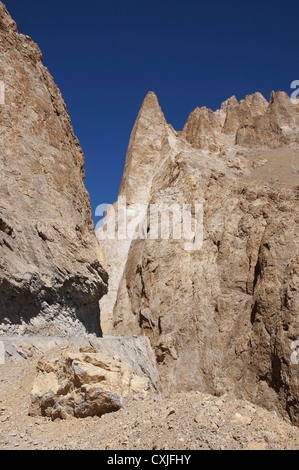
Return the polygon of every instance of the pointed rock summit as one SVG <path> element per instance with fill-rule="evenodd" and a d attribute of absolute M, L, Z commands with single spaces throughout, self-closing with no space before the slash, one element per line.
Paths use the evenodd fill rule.
<path fill-rule="evenodd" d="M 161 153 L 163 138 L 165 134 L 167 125 L 164 115 L 161 109 L 157 98 L 154 92 L 149 92 L 146 96 L 143 102 L 134 126 L 132 131 L 126 156 L 125 165 L 123 176 L 119 191 L 119 196 L 126 196 L 128 205 L 134 202 L 142 203 L 147 202 L 151 185 L 151 180 L 155 168 L 158 167 Z"/>
<path fill-rule="evenodd" d="M 271 92 L 270 103 L 258 92 L 247 96 L 239 102 L 234 95 L 223 103 L 220 109 L 214 112 L 205 107 L 197 108 L 191 113 L 183 130 L 182 134 L 191 145 L 195 148 L 218 154 L 228 153 L 237 145 L 242 147 L 267 148 L 283 147 L 287 144 L 297 144 L 299 140 L 299 130 L 298 105 L 293 103 L 285 92 Z"/>
<path fill-rule="evenodd" d="M 140 110 L 139 114 L 142 114 L 146 108 L 147 110 L 148 108 L 152 110 L 156 109 L 158 111 L 162 112 L 157 96 L 153 91 L 149 91 L 145 97 Z"/>

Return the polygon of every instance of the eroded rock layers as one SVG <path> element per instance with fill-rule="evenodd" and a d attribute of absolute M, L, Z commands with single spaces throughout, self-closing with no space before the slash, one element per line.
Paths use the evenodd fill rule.
<path fill-rule="evenodd" d="M 27 36 L 18 33 L 17 26 L 8 13 L 4 5 L 0 1 L 0 58 L 1 84 L 5 102 L 0 104 L 0 166 L 1 170 L 0 203 L 0 332 L 5 333 L 29 333 L 66 335 L 70 334 L 101 333 L 100 326 L 98 301 L 107 290 L 107 274 L 102 266 L 101 253 L 94 231 L 89 196 L 84 185 L 84 156 L 74 132 L 64 101 L 48 70 L 42 63 L 42 55 L 37 45 Z"/>
<path fill-rule="evenodd" d="M 294 352 L 299 336 L 298 313 L 299 309 L 298 198 L 299 105 L 282 92 L 272 93 L 269 102 L 259 92 L 239 101 L 234 97 L 228 100 L 216 112 L 198 107 L 191 114 L 182 132 L 176 132 L 166 121 L 154 93 L 149 93 L 145 99 L 132 132 L 119 197 L 126 197 L 128 219 L 140 202 L 146 206 L 143 235 L 130 240 L 106 239 L 103 234 L 112 216 L 108 210 L 103 227 L 97 232 L 106 253 L 111 276 L 111 288 L 102 307 L 106 330 L 130 334 L 147 334 L 156 354 L 165 392 L 196 389 L 218 395 L 230 392 L 271 409 L 275 408 L 298 425 L 298 364 Z M 184 239 L 164 239 L 151 237 L 152 229 L 149 215 L 152 204 L 157 204 L 161 208 L 172 204 L 193 206 L 197 203 L 203 206 L 203 225 L 202 244 L 199 249 L 187 250 Z"/>

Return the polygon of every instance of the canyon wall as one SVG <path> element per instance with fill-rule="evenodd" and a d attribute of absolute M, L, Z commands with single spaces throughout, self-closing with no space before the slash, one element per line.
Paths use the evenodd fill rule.
<path fill-rule="evenodd" d="M 1 170 L 0 193 L 0 334 L 26 334 L 61 335 L 95 333 L 101 335 L 99 300 L 106 291 L 108 277 L 104 267 L 104 258 L 94 232 L 89 196 L 84 185 L 84 156 L 78 140 L 75 136 L 65 103 L 49 72 L 42 62 L 42 53 L 36 44 L 29 37 L 19 33 L 4 4 L 0 2 L 0 61 L 1 83 L 4 88 L 4 102 L 0 104 L 0 166 Z"/>
<path fill-rule="evenodd" d="M 112 286 L 104 299 L 103 314 L 107 331 L 128 335 L 141 334 L 148 336 L 154 349 L 165 393 L 195 389 L 218 395 L 230 392 L 287 416 L 298 425 L 298 365 L 294 359 L 294 352 L 299 336 L 298 314 L 299 308 L 298 201 L 299 105 L 282 92 L 272 93 L 269 102 L 259 92 L 240 101 L 231 97 L 215 112 L 206 108 L 197 108 L 191 113 L 183 130 L 178 133 L 167 123 L 154 93 L 150 92 L 144 100 L 131 135 L 118 200 L 106 214 L 103 225 L 97 233 L 106 253 Z M 184 204 L 201 205 L 203 212 L 203 222 L 198 244 L 195 239 L 187 240 L 152 236 L 151 207 L 155 206 L 162 210 L 175 204 L 182 208 Z M 135 222 L 136 234 L 121 240 L 105 238 L 108 226 L 115 220 L 125 200 L 128 220 L 134 228 L 134 215 L 145 208 L 141 223 Z M 195 223 L 195 209 L 191 209 L 191 217 Z"/>

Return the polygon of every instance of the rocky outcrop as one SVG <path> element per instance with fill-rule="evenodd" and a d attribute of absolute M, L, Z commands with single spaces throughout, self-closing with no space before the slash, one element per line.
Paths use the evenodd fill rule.
<path fill-rule="evenodd" d="M 231 394 L 217 397 L 194 391 L 175 394 L 162 400 L 155 400 L 150 397 L 141 400 L 133 394 L 123 399 L 123 407 L 116 412 L 106 413 L 99 418 L 59 419 L 52 421 L 47 417 L 28 415 L 29 396 L 36 376 L 36 360 L 33 359 L 16 364 L 11 364 L 1 367 L 0 384 L 0 422 L 1 427 L 0 450 L 93 450 L 110 451 L 125 450 L 129 456 L 137 450 L 166 450 L 183 451 L 188 456 L 192 450 L 299 450 L 299 429 L 277 416 L 274 410 L 268 411 L 252 403 L 237 399 Z"/>
<path fill-rule="evenodd" d="M 74 134 L 65 103 L 47 68 L 43 66 L 41 52 L 36 44 L 27 36 L 18 33 L 16 25 L 9 15 L 4 5 L 0 1 L 0 27 L 1 79 L 5 86 L 5 103 L 0 105 L 0 164 L 1 170 L 0 209 L 0 330 L 2 334 L 36 333 L 46 335 L 61 335 L 93 333 L 101 335 L 98 301 L 107 290 L 107 278 L 102 253 L 94 233 L 89 197 L 84 185 L 84 157 L 78 141 Z"/>
<path fill-rule="evenodd" d="M 214 113 L 206 108 L 194 110 L 182 132 L 176 132 L 166 122 L 152 92 L 147 96 L 137 119 L 131 138 L 120 195 L 127 195 L 127 213 L 129 218 L 141 199 L 145 208 L 142 223 L 142 237 L 128 236 L 126 250 L 119 249 L 124 240 L 110 239 L 104 249 L 110 256 L 109 265 L 118 264 L 117 277 L 111 272 L 112 291 L 108 310 L 102 312 L 112 320 L 107 324 L 111 331 L 126 334 L 142 334 L 148 336 L 154 349 L 165 393 L 195 389 L 217 395 L 229 392 L 268 408 L 275 409 L 283 416 L 290 416 L 293 422 L 298 424 L 298 365 L 291 360 L 294 342 L 299 338 L 298 319 L 298 209 L 298 131 L 298 105 L 290 100 L 284 92 L 272 93 L 269 103 L 258 93 L 239 102 L 233 97 Z M 184 204 L 191 204 L 190 217 L 195 224 L 195 203 L 203 206 L 203 228 L 200 243 L 196 246 L 195 239 L 151 237 L 152 229 L 149 215 L 153 203 L 162 209 L 174 203 L 183 211 Z M 99 235 L 101 240 L 110 216 L 108 211 Z M 137 168 L 145 171 L 135 171 L 131 160 L 138 162 Z"/>
<path fill-rule="evenodd" d="M 233 154 L 238 151 L 242 153 L 254 148 L 269 148 L 273 149 L 288 146 L 297 147 L 299 143 L 299 114 L 298 105 L 290 99 L 286 93 L 282 92 L 276 93 L 272 92 L 269 104 L 260 93 L 249 95 L 239 102 L 234 96 L 222 103 L 221 108 L 215 112 L 205 107 L 195 109 L 190 115 L 181 133 L 192 146 L 201 150 L 219 154 Z"/>
<path fill-rule="evenodd" d="M 138 225 L 143 220 L 150 195 L 154 173 L 152 169 L 160 162 L 165 144 L 165 132 L 173 132 L 172 127 L 167 124 L 155 94 L 150 92 L 146 97 L 137 118 L 130 138 L 122 181 L 120 186 L 118 202 L 108 209 L 102 227 L 96 231 L 104 252 L 109 276 L 108 294 L 100 300 L 102 325 L 105 332 L 111 331 L 111 322 L 119 284 L 121 279 L 133 236 Z M 131 230 L 128 238 L 126 227 L 123 234 L 120 226 L 124 216 L 126 217 L 125 225 Z M 113 234 L 107 233 L 111 228 L 117 227 L 116 231 L 112 230 Z M 129 212 L 125 211 L 130 206 Z"/>
<path fill-rule="evenodd" d="M 157 400 L 162 398 L 162 392 L 160 380 L 156 365 L 155 356 L 150 344 L 149 339 L 143 336 L 128 337 L 112 335 L 106 335 L 100 339 L 91 335 L 83 337 L 69 337 L 17 336 L 2 336 L 0 342 L 0 361 L 2 357 L 2 364 L 7 364 L 8 367 L 15 363 L 23 363 L 27 361 L 40 359 L 43 361 L 54 361 L 65 350 L 77 354 L 81 351 L 93 351 L 101 355 L 112 358 L 116 357 L 136 375 L 148 378 L 151 396 Z"/>
<path fill-rule="evenodd" d="M 122 407 L 123 398 L 132 394 L 141 399 L 147 398 L 150 386 L 148 378 L 136 376 L 128 365 L 123 364 L 120 357 L 113 358 L 97 353 L 93 347 L 86 347 L 81 349 L 79 353 L 75 353 L 67 351 L 52 361 L 39 361 L 37 368 L 37 375 L 32 388 L 30 415 L 34 416 L 38 415 L 47 416 L 54 420 L 58 418 L 65 419 L 74 416 L 78 418 L 84 418 L 90 416 L 100 416 L 106 413 L 116 411 Z"/>

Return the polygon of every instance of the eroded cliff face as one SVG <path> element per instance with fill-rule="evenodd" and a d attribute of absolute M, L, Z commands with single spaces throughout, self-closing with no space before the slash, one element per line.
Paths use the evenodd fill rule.
<path fill-rule="evenodd" d="M 5 87 L 5 103 L 0 105 L 0 165 L 1 169 L 0 204 L 0 333 L 29 333 L 66 335 L 70 334 L 101 333 L 98 302 L 107 289 L 107 274 L 103 267 L 102 253 L 94 233 L 89 197 L 84 185 L 84 156 L 74 132 L 64 101 L 48 70 L 42 63 L 42 55 L 38 47 L 29 37 L 18 33 L 16 24 L 9 15 L 4 5 L 0 2 L 0 61 L 1 81 Z"/>
<path fill-rule="evenodd" d="M 293 145 L 298 147 L 299 141 L 298 129 L 299 123 L 299 111 L 298 106 L 290 100 L 286 93 L 282 92 L 276 93 L 272 92 L 269 104 L 260 93 L 249 95 L 239 102 L 234 96 L 222 103 L 221 108 L 215 112 L 204 107 L 195 109 L 190 115 L 181 133 L 193 147 L 213 153 L 223 154 L 232 153 L 236 147 L 247 148 L 269 148 L 273 149 Z"/>
<path fill-rule="evenodd" d="M 299 218 L 298 195 L 299 105 L 292 102 L 284 92 L 272 93 L 269 103 L 258 93 L 247 97 L 239 103 L 235 97 L 226 101 L 217 112 L 198 107 L 190 116 L 182 132 L 176 132 L 165 120 L 155 95 L 151 92 L 145 99 L 133 130 L 127 155 L 124 176 L 120 190 L 120 197 L 126 195 L 129 215 L 141 199 L 146 206 L 143 237 L 130 240 L 108 240 L 103 244 L 111 271 L 111 290 L 105 298 L 104 312 L 106 330 L 126 334 L 144 334 L 148 336 L 155 351 L 165 392 L 196 389 L 218 395 L 230 392 L 288 416 L 298 425 L 298 365 L 294 353 L 299 334 L 298 316 L 299 306 L 298 222 Z M 152 204 L 164 205 L 203 204 L 203 241 L 200 249 L 186 250 L 185 239 L 151 239 L 150 208 Z M 108 211 L 103 227 L 98 233 L 100 239 L 112 216 Z"/>

